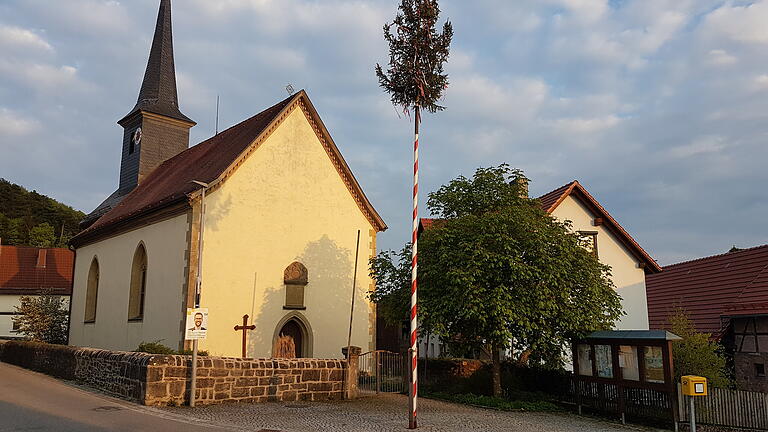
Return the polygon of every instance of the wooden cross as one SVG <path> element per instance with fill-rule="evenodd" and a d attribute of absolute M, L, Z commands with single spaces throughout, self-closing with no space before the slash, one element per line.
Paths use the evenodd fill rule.
<path fill-rule="evenodd" d="M 242 358 L 246 358 L 246 351 L 247 335 L 246 330 L 253 330 L 256 328 L 255 325 L 247 325 L 249 316 L 247 314 L 243 316 L 243 324 L 234 326 L 234 331 L 242 331 Z"/>

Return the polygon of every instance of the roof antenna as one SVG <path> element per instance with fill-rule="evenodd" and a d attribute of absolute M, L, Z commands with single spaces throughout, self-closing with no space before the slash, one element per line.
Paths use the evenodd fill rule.
<path fill-rule="evenodd" d="M 286 85 L 285 89 L 289 95 L 293 95 L 295 93 L 294 86 L 293 88 L 292 84 L 288 83 L 288 85 Z"/>
<path fill-rule="evenodd" d="M 219 121 L 219 96 L 217 93 L 216 111 L 215 130 L 215 135 L 218 135 Z"/>

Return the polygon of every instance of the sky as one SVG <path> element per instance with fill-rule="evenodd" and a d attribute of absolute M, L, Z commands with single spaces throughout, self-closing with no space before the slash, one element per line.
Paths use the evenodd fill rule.
<path fill-rule="evenodd" d="M 442 18 L 451 20 L 455 34 L 446 70 L 451 80 L 443 98 L 444 112 L 424 115 L 420 144 L 420 191 L 429 193 L 459 175 L 470 176 L 476 168 L 506 163 L 523 170 L 531 180 L 531 196 L 539 196 L 576 178 L 661 265 L 728 251 L 731 246 L 748 247 L 768 243 L 767 217 L 768 103 L 768 1 L 691 0 L 441 0 Z M 398 1 L 330 0 L 173 0 L 175 54 L 181 111 L 199 123 L 191 130 L 191 145 L 214 134 L 216 96 L 220 95 L 220 128 L 231 126 L 286 97 L 286 84 L 307 92 L 370 200 L 391 228 L 379 236 L 379 248 L 400 248 L 410 235 L 412 121 L 393 106 L 378 85 L 373 66 L 389 61 L 381 26 L 394 17 Z M 115 123 L 134 106 L 146 64 L 159 0 L 0 0 L 0 176 L 89 212 L 117 187 L 122 129 Z"/>

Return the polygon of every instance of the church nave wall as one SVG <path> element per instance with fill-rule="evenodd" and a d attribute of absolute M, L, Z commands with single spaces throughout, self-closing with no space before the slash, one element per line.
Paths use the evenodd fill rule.
<path fill-rule="evenodd" d="M 186 213 L 165 220 L 81 247 L 76 250 L 70 333 L 70 345 L 118 350 L 133 350 L 142 342 L 160 341 L 167 346 L 178 349 L 181 337 L 182 302 L 185 277 L 188 221 Z M 141 243 L 145 246 L 147 260 L 146 281 L 143 318 L 139 321 L 129 321 L 129 296 L 132 266 L 137 248 Z M 88 274 L 94 257 L 98 258 L 99 268 L 98 291 L 95 322 L 84 323 Z"/>

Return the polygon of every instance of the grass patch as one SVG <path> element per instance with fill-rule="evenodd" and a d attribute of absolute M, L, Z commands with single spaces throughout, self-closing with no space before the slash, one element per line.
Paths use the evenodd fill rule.
<path fill-rule="evenodd" d="M 425 397 L 437 399 L 468 405 L 478 406 L 496 409 L 504 411 L 520 411 L 547 412 L 562 411 L 562 408 L 557 404 L 544 400 L 511 400 L 503 398 L 470 394 L 451 394 L 439 392 L 424 393 Z"/>

